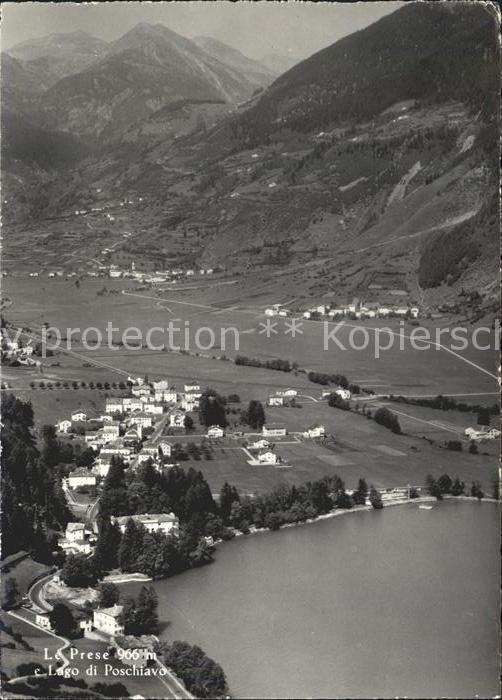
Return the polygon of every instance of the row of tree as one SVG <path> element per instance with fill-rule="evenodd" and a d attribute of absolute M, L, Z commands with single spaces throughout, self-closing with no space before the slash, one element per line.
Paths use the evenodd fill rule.
<path fill-rule="evenodd" d="M 484 498 L 485 494 L 482 488 L 481 483 L 477 480 L 472 481 L 470 488 L 466 487 L 465 482 L 461 481 L 457 476 L 453 481 L 448 474 L 444 474 L 436 479 L 430 473 L 426 478 L 426 489 L 429 494 L 441 501 L 444 495 L 450 495 L 454 496 L 469 495 L 480 500 Z M 492 497 L 499 501 L 499 482 L 497 478 L 492 483 Z"/>
<path fill-rule="evenodd" d="M 235 364 L 256 367 L 273 370 L 288 372 L 290 372 L 297 369 L 297 364 L 288 360 L 284 360 L 279 358 L 271 360 L 262 361 L 255 358 L 251 358 L 240 355 L 235 356 Z"/>
<path fill-rule="evenodd" d="M 182 679 L 187 689 L 197 698 L 223 698 L 228 697 L 228 688 L 225 675 L 220 665 L 210 658 L 197 646 L 192 646 L 185 642 L 175 641 L 170 645 L 164 644 L 161 648 L 165 664 L 175 672 L 178 677 Z"/>

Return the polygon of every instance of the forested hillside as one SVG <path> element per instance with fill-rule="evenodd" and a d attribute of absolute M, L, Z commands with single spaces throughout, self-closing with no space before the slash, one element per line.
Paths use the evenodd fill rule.
<path fill-rule="evenodd" d="M 324 128 L 334 121 L 342 122 L 366 120 L 375 116 L 396 102 L 412 99 L 429 100 L 433 102 L 455 99 L 485 110 L 493 110 L 498 79 L 493 70 L 493 61 L 497 51 L 494 19 L 489 9 L 480 4 L 462 4 L 462 8 L 453 7 L 448 3 L 410 3 L 407 7 L 389 15 L 367 28 L 350 35 L 295 66 L 276 80 L 256 105 L 232 124 L 234 137 L 250 146 L 267 141 L 276 130 L 287 128 L 304 132 Z"/>
<path fill-rule="evenodd" d="M 23 549 L 32 551 L 35 559 L 43 562 L 51 561 L 51 545 L 53 532 L 63 530 L 70 517 L 58 475 L 52 468 L 50 447 L 41 454 L 36 445 L 33 433 L 33 411 L 30 403 L 21 401 L 12 395 L 6 395 L 2 402 L 2 416 L 3 426 L 1 439 L 2 453 L 1 501 L 2 505 L 2 555 L 6 556 Z"/>

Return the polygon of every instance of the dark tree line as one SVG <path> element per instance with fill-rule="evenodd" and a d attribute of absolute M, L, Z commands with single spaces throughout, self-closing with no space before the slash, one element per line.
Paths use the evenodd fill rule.
<path fill-rule="evenodd" d="M 424 406 L 439 410 L 457 410 L 460 412 L 468 412 L 477 413 L 477 423 L 481 425 L 490 425 L 490 417 L 498 415 L 500 411 L 499 405 L 495 404 L 489 406 L 485 406 L 478 404 L 468 404 L 464 402 L 458 402 L 453 398 L 439 394 L 435 397 L 431 399 L 427 398 L 413 398 L 400 396 L 390 395 L 389 399 L 394 402 L 420 406 Z"/>
<path fill-rule="evenodd" d="M 399 434 L 401 433 L 401 429 L 397 415 L 385 407 L 380 407 L 375 413 L 374 418 L 375 422 L 388 428 L 394 433 Z"/>
<path fill-rule="evenodd" d="M 426 489 L 429 494 L 441 501 L 444 495 L 449 495 L 456 496 L 467 495 L 481 500 L 485 497 L 485 493 L 482 488 L 481 483 L 477 480 L 472 480 L 470 488 L 462 481 L 457 476 L 453 481 L 448 474 L 444 474 L 436 479 L 430 473 L 426 478 Z M 494 479 L 492 483 L 492 497 L 499 501 L 499 483 L 498 479 Z"/>
<path fill-rule="evenodd" d="M 178 677 L 183 681 L 187 689 L 197 698 L 223 698 L 228 697 L 228 690 L 226 678 L 221 666 L 210 658 L 197 646 L 192 646 L 185 642 L 175 641 L 170 645 L 164 645 L 162 649 L 164 663 L 175 672 Z"/>
<path fill-rule="evenodd" d="M 253 358 L 249 358 L 238 354 L 235 359 L 235 364 L 256 367 L 273 370 L 288 372 L 290 372 L 296 368 L 296 363 L 291 364 L 289 360 L 276 359 L 263 361 Z"/>
<path fill-rule="evenodd" d="M 343 481 L 337 476 L 327 477 L 298 486 L 282 486 L 269 493 L 252 498 L 240 495 L 235 486 L 225 483 L 221 490 L 218 504 L 214 500 L 209 487 L 202 474 L 191 468 L 186 471 L 176 466 L 161 474 L 149 464 L 145 464 L 134 474 L 126 474 L 122 460 L 114 459 L 105 482 L 98 519 L 98 542 L 93 557 L 68 557 L 63 568 L 63 580 L 67 581 L 67 571 L 72 576 L 71 581 L 87 582 L 100 578 L 108 571 L 117 568 L 125 572 L 140 572 L 155 578 L 168 577 L 187 569 L 203 565 L 213 560 L 211 539 L 231 539 L 237 530 L 247 534 L 251 527 L 276 530 L 285 524 L 303 522 L 329 512 L 334 508 L 346 509 L 368 502 L 368 487 L 362 479 L 353 495 L 346 492 Z M 130 518 L 127 522 L 123 534 L 110 516 L 141 514 L 146 512 L 157 513 L 173 512 L 179 517 L 179 534 L 150 533 L 139 523 Z"/>
<path fill-rule="evenodd" d="M 44 562 L 51 562 L 51 551 L 55 542 L 55 532 L 64 529 L 71 516 L 68 510 L 51 450 L 54 445 L 52 435 L 47 434 L 43 436 L 41 453 L 38 448 L 33 433 L 33 411 L 30 403 L 24 402 L 11 395 L 5 395 L 2 405 L 3 428 L 1 437 L 2 453 L 2 476 L 1 480 L 2 492 L 2 554 L 6 556 L 22 549 L 31 550 L 35 559 Z"/>

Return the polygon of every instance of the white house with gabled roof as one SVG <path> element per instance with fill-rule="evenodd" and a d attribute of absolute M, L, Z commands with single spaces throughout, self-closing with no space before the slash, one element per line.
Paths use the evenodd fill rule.
<path fill-rule="evenodd" d="M 87 415 L 84 411 L 78 410 L 71 413 L 71 420 L 74 422 L 83 422 L 87 421 Z"/>
<path fill-rule="evenodd" d="M 99 608 L 94 611 L 93 616 L 93 627 L 98 631 L 113 637 L 124 634 L 124 626 L 122 620 L 123 606 L 115 604 L 114 606 L 107 608 Z"/>
<path fill-rule="evenodd" d="M 303 436 L 307 438 L 315 438 L 324 437 L 326 433 L 324 425 L 317 424 L 310 427 L 304 432 L 303 431 Z"/>
<path fill-rule="evenodd" d="M 219 426 L 216 425 L 209 427 L 207 433 L 207 437 L 212 438 L 219 438 L 224 437 L 225 433 L 224 429 Z"/>
<path fill-rule="evenodd" d="M 64 419 L 55 424 L 56 429 L 61 433 L 68 433 L 72 426 L 72 421 L 71 421 L 67 419 Z"/>
<path fill-rule="evenodd" d="M 263 424 L 262 432 L 264 436 L 275 437 L 285 436 L 287 434 L 287 430 L 285 426 L 281 424 L 277 423 L 269 423 L 264 425 Z"/>
<path fill-rule="evenodd" d="M 72 490 L 81 486 L 96 486 L 96 475 L 89 470 L 83 467 L 76 469 L 68 475 L 67 480 L 68 487 Z"/>
<path fill-rule="evenodd" d="M 271 450 L 263 450 L 258 455 L 258 462 L 261 464 L 269 464 L 273 465 L 280 462 L 280 457 L 276 453 Z"/>
<path fill-rule="evenodd" d="M 185 413 L 181 411 L 172 411 L 169 415 L 169 423 L 170 427 L 177 428 L 184 428 Z"/>

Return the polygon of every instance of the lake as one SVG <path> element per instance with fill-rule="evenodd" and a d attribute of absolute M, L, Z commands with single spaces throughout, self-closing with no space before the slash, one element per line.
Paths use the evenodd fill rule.
<path fill-rule="evenodd" d="M 387 697 L 391 696 L 432 697 L 489 697 L 498 694 L 499 597 L 500 593 L 499 510 L 495 503 L 440 502 L 427 511 L 413 505 L 349 514 L 305 526 L 236 539 L 217 548 L 215 564 L 157 583 L 163 640 L 179 639 L 199 644 L 225 670 L 234 697 Z"/>

